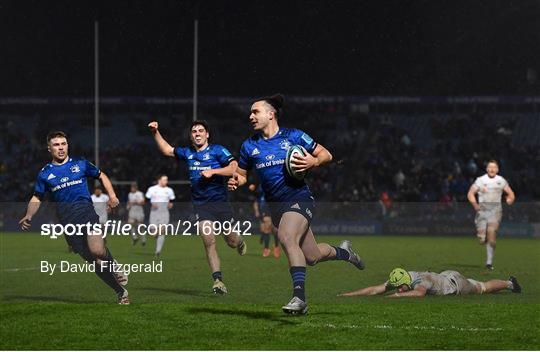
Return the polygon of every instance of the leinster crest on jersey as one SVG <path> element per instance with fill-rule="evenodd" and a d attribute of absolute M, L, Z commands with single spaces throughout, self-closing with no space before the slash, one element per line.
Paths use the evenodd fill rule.
<path fill-rule="evenodd" d="M 80 167 L 78 165 L 74 165 L 70 167 L 70 171 L 73 173 L 77 173 L 80 172 Z"/>
<path fill-rule="evenodd" d="M 280 142 L 280 147 L 281 149 L 288 150 L 290 147 L 290 142 L 288 140 L 284 140 Z"/>

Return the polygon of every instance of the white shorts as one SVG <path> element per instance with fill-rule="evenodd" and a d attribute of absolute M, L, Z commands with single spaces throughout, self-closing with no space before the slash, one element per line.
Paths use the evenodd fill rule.
<path fill-rule="evenodd" d="M 477 229 L 481 230 L 485 230 L 488 225 L 498 227 L 500 224 L 502 217 L 502 206 L 498 205 L 497 206 L 483 207 L 481 204 L 481 209 L 477 213 L 475 219 L 475 224 Z"/>
<path fill-rule="evenodd" d="M 450 270 L 441 272 L 441 274 L 449 279 L 451 283 L 455 288 L 455 294 L 460 295 L 473 294 L 477 293 L 477 283 L 480 287 L 480 283 L 474 280 L 465 278 L 462 274 L 456 271 Z"/>
<path fill-rule="evenodd" d="M 107 222 L 108 218 L 108 214 L 103 214 L 99 215 L 99 223 L 101 224 L 105 224 Z"/>
<path fill-rule="evenodd" d="M 139 209 L 140 210 L 135 210 L 131 209 L 128 214 L 128 222 L 131 223 L 137 222 L 139 223 L 143 223 L 144 221 L 145 216 L 143 211 Z"/>
<path fill-rule="evenodd" d="M 153 224 L 157 225 L 162 224 L 168 224 L 170 219 L 169 211 L 165 212 L 161 212 L 151 211 L 150 214 L 149 220 L 149 224 Z"/>

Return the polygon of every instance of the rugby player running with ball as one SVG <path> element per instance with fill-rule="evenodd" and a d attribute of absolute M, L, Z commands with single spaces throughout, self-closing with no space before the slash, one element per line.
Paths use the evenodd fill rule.
<path fill-rule="evenodd" d="M 278 236 L 289 262 L 289 269 L 293 284 L 293 298 L 281 309 L 288 314 L 307 314 L 308 307 L 306 303 L 305 290 L 306 265 L 315 265 L 320 262 L 330 260 L 341 260 L 350 262 L 360 269 L 365 268 L 361 258 L 353 251 L 351 242 L 343 241 L 338 247 L 323 243 L 317 244 L 310 226 L 314 209 L 314 199 L 309 188 L 303 179 L 297 179 L 286 173 L 285 162 L 288 149 L 295 145 L 301 146 L 306 154 L 292 159 L 292 165 L 295 171 L 300 173 L 328 163 L 333 159 L 329 151 L 301 130 L 278 127 L 278 119 L 283 103 L 283 95 L 277 94 L 272 96 L 256 100 L 251 107 L 250 121 L 256 133 L 242 144 L 237 170 L 228 181 L 229 189 L 234 190 L 247 182 L 247 171 L 254 167 L 262 186 L 274 226 L 278 227 Z"/>

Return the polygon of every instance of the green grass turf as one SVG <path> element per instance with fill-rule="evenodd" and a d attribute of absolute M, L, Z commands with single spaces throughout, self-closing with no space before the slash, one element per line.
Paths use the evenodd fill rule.
<path fill-rule="evenodd" d="M 248 238 L 249 253 L 243 258 L 219 240 L 222 269 L 230 294 L 222 297 L 211 294 L 212 282 L 200 239 L 193 237 L 167 238 L 162 256 L 164 273 L 132 273 L 128 287 L 132 302 L 130 306 L 116 306 L 114 294 L 91 273 L 58 273 L 52 276 L 39 272 L 40 260 L 81 262 L 78 256 L 67 253 L 64 239 L 53 240 L 34 234 L 1 234 L 0 239 L 1 257 L 0 349 L 241 349 L 347 350 L 352 349 L 540 349 L 540 241 L 533 239 L 499 239 L 495 260 L 495 271 L 487 272 L 483 267 L 485 249 L 475 243 L 475 238 L 409 237 L 348 237 L 366 260 L 367 270 L 359 271 L 347 263 L 332 261 L 308 269 L 307 292 L 310 309 L 309 315 L 301 317 L 285 316 L 279 308 L 290 299 L 291 288 L 286 259 L 261 258 L 258 237 Z M 337 293 L 383 282 L 391 269 L 400 266 L 412 270 L 433 270 L 454 269 L 476 279 L 506 278 L 511 274 L 518 277 L 524 289 L 521 295 L 506 292 L 493 295 L 392 300 L 384 297 L 338 298 Z M 153 240 L 145 247 L 132 247 L 129 238 L 109 238 L 109 247 L 121 263 L 147 263 L 153 260 Z M 319 242 L 337 243 L 344 238 L 319 236 Z"/>

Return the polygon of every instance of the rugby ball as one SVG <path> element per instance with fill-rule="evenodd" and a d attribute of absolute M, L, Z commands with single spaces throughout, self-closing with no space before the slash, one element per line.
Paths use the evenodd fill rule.
<path fill-rule="evenodd" d="M 306 172 L 296 172 L 292 166 L 291 162 L 294 155 L 300 155 L 305 156 L 305 153 L 302 148 L 298 145 L 293 145 L 295 146 L 292 146 L 288 149 L 285 161 L 285 165 L 287 173 L 292 177 L 296 179 L 300 180 L 304 178 L 306 174 Z"/>

